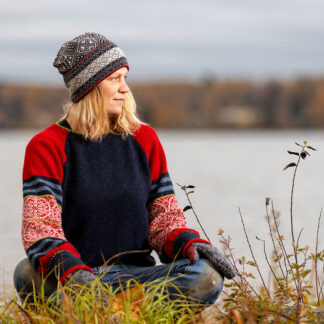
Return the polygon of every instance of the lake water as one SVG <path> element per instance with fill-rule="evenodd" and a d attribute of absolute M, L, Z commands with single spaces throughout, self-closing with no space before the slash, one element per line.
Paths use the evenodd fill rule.
<path fill-rule="evenodd" d="M 295 160 L 295 156 L 287 155 L 287 150 L 296 150 L 295 140 L 301 143 L 305 140 L 319 150 L 302 162 L 297 174 L 294 205 L 296 233 L 303 227 L 301 243 L 314 247 L 317 221 L 321 209 L 324 205 L 324 131 L 167 131 L 158 131 L 167 156 L 169 170 L 180 205 L 184 207 L 187 203 L 184 193 L 175 183 L 196 185 L 195 192 L 191 197 L 195 209 L 207 233 L 215 245 L 219 246 L 217 233 L 219 228 L 224 229 L 226 235 L 231 235 L 235 255 L 251 257 L 243 233 L 238 211 L 240 206 L 246 224 L 246 228 L 258 259 L 263 266 L 265 264 L 262 252 L 262 244 L 256 240 L 255 236 L 265 239 L 269 242 L 265 220 L 265 198 L 270 197 L 274 200 L 275 208 L 281 212 L 282 233 L 289 239 L 289 222 L 290 194 L 293 169 L 282 171 L 284 166 Z M 0 295 L 5 290 L 8 294 L 12 289 L 12 272 L 16 263 L 25 256 L 21 243 L 20 234 L 22 207 L 22 193 L 21 176 L 25 146 L 35 132 L 31 131 L 27 132 L 8 131 L 0 133 L 0 278 Z M 202 233 L 191 211 L 186 212 L 189 225 Z M 319 248 L 323 249 L 324 220 L 321 227 Z"/>

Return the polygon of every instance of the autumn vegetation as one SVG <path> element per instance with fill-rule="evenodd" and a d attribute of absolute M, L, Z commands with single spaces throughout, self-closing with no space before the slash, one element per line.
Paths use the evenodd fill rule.
<path fill-rule="evenodd" d="M 324 79 L 302 78 L 290 81 L 284 81 L 272 80 L 260 82 L 248 80 L 226 80 L 208 79 L 197 82 L 132 82 L 130 85 L 137 102 L 139 113 L 143 119 L 158 128 L 302 128 L 317 128 L 324 127 Z M 68 94 L 64 87 L 58 87 L 4 84 L 0 85 L 0 128 L 42 128 L 57 120 L 62 114 L 62 105 L 68 101 Z"/>

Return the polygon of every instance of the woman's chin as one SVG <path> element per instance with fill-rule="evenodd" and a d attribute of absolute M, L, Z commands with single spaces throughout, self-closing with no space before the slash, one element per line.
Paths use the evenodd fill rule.
<path fill-rule="evenodd" d="M 113 115 L 117 116 L 121 114 L 122 112 L 122 107 L 120 108 L 118 108 L 111 110 L 108 111 L 108 115 Z"/>
<path fill-rule="evenodd" d="M 115 120 L 120 116 L 122 111 L 118 112 L 110 112 L 108 113 L 109 119 L 114 120 Z"/>

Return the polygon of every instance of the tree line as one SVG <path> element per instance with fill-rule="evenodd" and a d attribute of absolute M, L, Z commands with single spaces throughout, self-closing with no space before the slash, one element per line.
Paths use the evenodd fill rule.
<path fill-rule="evenodd" d="M 271 80 L 260 82 L 249 80 L 224 80 L 208 79 L 197 82 L 174 81 L 170 82 L 132 82 L 130 86 L 136 100 L 140 117 L 145 121 L 158 128 L 301 128 L 310 127 L 317 128 L 324 127 L 324 78 L 301 78 L 288 81 Z M 58 120 L 63 113 L 63 105 L 69 101 L 68 91 L 62 87 L 39 86 L 6 84 L 2 83 L 0 87 L 0 128 L 42 128 Z"/>

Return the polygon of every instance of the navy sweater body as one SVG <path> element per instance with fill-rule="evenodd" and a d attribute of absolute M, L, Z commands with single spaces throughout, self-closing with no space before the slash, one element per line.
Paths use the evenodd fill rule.
<path fill-rule="evenodd" d="M 120 136 L 112 134 L 107 135 L 100 143 L 91 143 L 76 133 L 69 133 L 66 140 L 65 151 L 67 159 L 64 168 L 63 191 L 62 222 L 64 232 L 67 240 L 75 246 L 82 256 L 83 261 L 91 267 L 102 265 L 108 257 L 112 257 L 121 252 L 135 250 L 147 250 L 147 253 L 127 253 L 111 260 L 113 262 L 125 262 L 130 264 L 145 265 L 154 265 L 154 260 L 150 255 L 150 249 L 148 243 L 148 234 L 149 222 L 148 211 L 146 207 L 150 190 L 150 171 L 145 153 L 133 137 L 129 136 L 124 139 Z"/>

